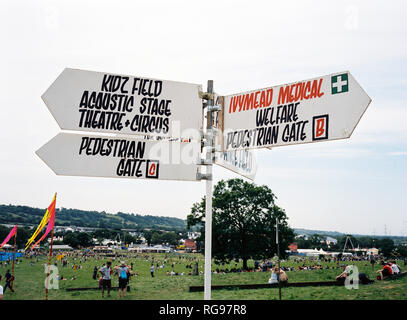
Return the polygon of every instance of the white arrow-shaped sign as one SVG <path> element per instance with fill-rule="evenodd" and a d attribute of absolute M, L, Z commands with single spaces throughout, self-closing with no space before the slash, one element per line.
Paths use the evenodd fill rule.
<path fill-rule="evenodd" d="M 280 146 L 324 141 L 349 138 L 371 101 L 369 97 L 348 71 L 344 71 L 308 80 L 231 95 L 225 96 L 223 126 L 224 130 L 223 139 L 223 150 L 228 151 L 232 150 Z"/>
<path fill-rule="evenodd" d="M 131 178 L 136 179 L 179 180 L 196 181 L 199 170 L 200 144 L 196 142 L 186 142 L 162 140 L 158 141 L 124 137 L 120 136 L 105 136 L 84 134 L 60 133 L 39 149 L 36 153 L 57 175 L 99 177 Z"/>
<path fill-rule="evenodd" d="M 216 164 L 230 170 L 251 180 L 254 180 L 256 175 L 257 169 L 257 164 L 256 157 L 253 151 L 249 150 L 232 150 L 234 151 L 222 152 L 215 152 L 215 164 Z"/>
<path fill-rule="evenodd" d="M 201 85 L 194 84 L 138 77 L 72 69 L 66 68 L 41 97 L 62 129 L 80 131 L 91 131 L 128 134 L 157 135 L 171 137 L 196 138 L 196 133 L 202 126 L 202 100 L 199 96 Z"/>

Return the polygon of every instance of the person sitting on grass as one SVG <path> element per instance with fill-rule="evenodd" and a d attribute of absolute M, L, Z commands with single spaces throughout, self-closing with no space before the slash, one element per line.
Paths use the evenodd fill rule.
<path fill-rule="evenodd" d="M 273 268 L 275 269 L 272 269 L 271 273 L 271 277 L 269 279 L 268 283 L 271 284 L 278 283 L 278 275 L 277 277 L 278 272 L 278 268 Z"/>
<path fill-rule="evenodd" d="M 350 273 L 352 266 L 351 264 L 350 266 L 346 266 L 344 270 L 340 275 L 336 277 L 336 281 L 337 281 L 344 284 L 346 279 L 350 274 Z M 370 280 L 366 274 L 364 273 L 358 273 L 358 278 L 361 284 L 369 284 L 374 282 L 374 280 Z"/>
<path fill-rule="evenodd" d="M 382 262 L 383 266 L 384 267 L 376 272 L 380 274 L 377 276 L 377 280 L 383 280 L 388 277 L 392 275 L 393 273 L 391 266 L 387 263 Z"/>
<path fill-rule="evenodd" d="M 338 282 L 342 283 L 343 284 L 348 276 L 350 275 L 349 266 L 346 266 L 343 271 L 340 275 L 336 276 L 335 280 Z"/>
<path fill-rule="evenodd" d="M 279 276 L 280 274 L 280 282 L 281 284 L 285 284 L 288 283 L 288 278 L 284 270 L 280 269 Z"/>
<path fill-rule="evenodd" d="M 395 260 L 391 260 L 390 262 L 389 260 L 389 264 L 392 269 L 392 273 L 395 274 L 400 274 L 400 267 L 396 264 Z"/>
<path fill-rule="evenodd" d="M 275 267 L 276 268 L 272 269 L 271 277 L 269 280 L 269 284 L 278 283 L 278 275 L 279 277 L 280 283 L 284 284 L 288 282 L 288 278 L 285 272 L 281 268 Z"/>

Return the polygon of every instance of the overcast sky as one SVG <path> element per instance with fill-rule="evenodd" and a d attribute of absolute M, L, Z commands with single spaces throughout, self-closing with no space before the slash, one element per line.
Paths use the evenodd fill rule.
<path fill-rule="evenodd" d="M 0 203 L 26 205 L 44 208 L 49 205 L 54 192 L 58 192 L 57 206 L 115 213 L 119 211 L 186 218 L 192 204 L 205 195 L 205 182 L 148 181 L 107 178 L 58 177 L 35 155 L 35 151 L 61 131 L 56 122 L 42 101 L 41 96 L 65 67 L 202 84 L 206 88 L 207 79 L 213 79 L 215 91 L 221 94 L 231 94 L 320 76 L 348 69 L 371 98 L 372 102 L 351 137 L 344 140 L 274 148 L 257 151 L 259 165 L 255 182 L 269 186 L 277 197 L 277 204 L 285 209 L 292 227 L 338 231 L 349 233 L 384 234 L 386 225 L 388 235 L 407 235 L 407 108 L 405 103 L 407 96 L 407 6 L 405 1 L 392 1 L 391 5 L 382 1 L 199 1 L 31 1 L 2 0 L 0 14 L 0 30 L 2 42 L 0 53 L 1 76 L 0 81 Z M 238 176 L 217 166 L 214 170 L 215 181 Z"/>

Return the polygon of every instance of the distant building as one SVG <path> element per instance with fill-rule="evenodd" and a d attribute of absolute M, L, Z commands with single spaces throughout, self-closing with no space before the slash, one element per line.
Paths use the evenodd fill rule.
<path fill-rule="evenodd" d="M 141 245 L 139 246 L 134 246 L 133 248 L 129 248 L 129 251 L 135 251 L 139 253 L 168 253 L 172 251 L 171 248 L 162 246 L 163 245 L 149 246 Z"/>
<path fill-rule="evenodd" d="M 197 248 L 197 247 L 194 241 L 190 239 L 186 239 L 184 244 L 185 248 L 186 253 L 187 252 L 191 252 L 195 250 L 196 252 Z"/>
<path fill-rule="evenodd" d="M 61 236 L 59 237 L 55 237 L 54 236 L 53 241 L 61 241 L 62 242 L 63 241 L 63 237 Z M 51 238 L 48 238 L 47 242 L 48 241 L 49 244 L 51 242 Z"/>
<path fill-rule="evenodd" d="M 305 234 L 298 234 L 300 235 L 296 235 L 295 238 L 296 239 L 310 240 L 309 239 L 309 237 Z"/>
<path fill-rule="evenodd" d="M 369 255 L 374 254 L 372 255 L 377 255 L 379 254 L 379 250 L 376 248 L 369 248 L 368 250 L 367 248 L 366 255 Z"/>
<path fill-rule="evenodd" d="M 326 239 L 326 244 L 328 245 L 332 245 L 330 244 L 335 245 L 336 245 L 338 241 L 337 240 L 337 239 L 327 236 Z"/>
<path fill-rule="evenodd" d="M 112 253 L 113 251 L 112 249 L 107 246 L 95 246 L 93 249 L 94 252 L 97 253 Z"/>
<path fill-rule="evenodd" d="M 200 232 L 189 232 L 187 233 L 188 239 L 190 239 L 194 240 L 198 238 L 201 234 Z"/>

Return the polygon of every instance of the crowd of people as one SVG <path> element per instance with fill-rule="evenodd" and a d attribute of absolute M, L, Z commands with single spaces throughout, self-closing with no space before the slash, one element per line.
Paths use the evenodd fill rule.
<path fill-rule="evenodd" d="M 91 255 L 78 251 L 71 252 L 56 252 L 54 265 L 71 269 L 79 275 L 87 261 L 101 261 L 104 265 L 94 266 L 92 277 L 97 282 L 103 298 L 106 291 L 109 298 L 112 287 L 112 280 L 117 280 L 119 291 L 118 295 L 119 299 L 125 296 L 131 278 L 140 274 L 135 270 L 134 264 L 141 260 L 148 262 L 149 270 L 142 271 L 150 274 L 153 279 L 156 274 L 170 276 L 184 276 L 203 275 L 203 258 L 196 256 L 140 254 L 138 253 L 126 254 L 125 258 L 120 254 L 110 256 L 95 254 Z M 276 260 L 266 259 L 261 261 L 255 260 L 252 265 L 245 269 L 241 265 L 241 261 L 237 260 L 227 264 L 220 262 L 214 263 L 218 266 L 212 270 L 212 274 L 220 274 L 254 272 L 270 272 L 269 283 L 288 283 L 288 273 L 302 271 L 325 270 L 332 270 L 341 269 L 341 273 L 334 279 L 343 284 L 352 273 L 348 262 L 357 261 L 365 261 L 365 268 L 370 263 L 374 269 L 377 263 L 381 264 L 381 269 L 377 271 L 377 280 L 382 280 L 401 272 L 401 267 L 393 260 L 385 261 L 379 257 L 367 256 L 361 258 L 360 257 L 343 257 L 339 259 L 335 257 L 316 257 L 312 258 L 304 257 L 296 257 L 289 262 L 284 260 L 280 261 L 281 265 L 278 269 Z M 0 277 L 0 299 L 7 290 L 13 293 L 12 282 L 13 278 L 8 268 L 4 277 Z M 39 262 L 45 266 L 48 259 L 47 255 L 37 251 L 26 256 L 30 260 L 30 267 Z M 373 283 L 364 272 L 358 274 L 360 283 L 365 284 Z M 59 274 L 57 280 L 77 280 L 75 273 L 68 279 Z M 10 261 L 1 262 L 0 267 L 8 266 Z M 4 288 L 1 284 L 1 278 L 5 279 Z M 124 259 L 128 260 L 129 264 L 125 263 Z M 407 260 L 403 260 L 406 266 Z"/>

